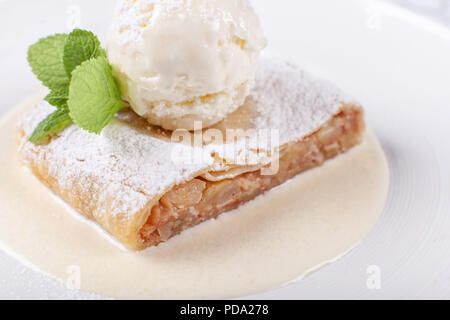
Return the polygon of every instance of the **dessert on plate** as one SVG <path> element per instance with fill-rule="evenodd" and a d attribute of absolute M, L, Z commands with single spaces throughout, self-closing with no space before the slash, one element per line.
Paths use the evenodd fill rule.
<path fill-rule="evenodd" d="M 265 44 L 258 18 L 246 0 L 172 0 L 160 1 L 142 0 L 138 1 L 119 1 L 106 53 L 93 34 L 80 30 L 42 40 L 30 49 L 29 59 L 34 71 L 51 92 L 43 101 L 25 115 L 17 125 L 17 138 L 21 161 L 51 190 L 84 216 L 94 220 L 126 246 L 136 251 L 164 242 L 187 229 L 234 209 L 305 171 L 322 165 L 325 161 L 345 152 L 361 142 L 365 128 L 362 108 L 332 84 L 315 78 L 292 64 L 266 55 L 259 57 Z M 48 54 L 48 41 L 52 48 L 61 48 L 61 53 L 52 54 L 63 66 L 59 69 L 44 66 Z M 51 72 L 61 76 L 51 78 Z"/>

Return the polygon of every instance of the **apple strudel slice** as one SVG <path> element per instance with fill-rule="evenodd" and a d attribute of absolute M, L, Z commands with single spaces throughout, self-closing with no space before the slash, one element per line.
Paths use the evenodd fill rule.
<path fill-rule="evenodd" d="M 365 129 L 362 109 L 332 84 L 313 78 L 295 66 L 285 62 L 266 58 L 261 61 L 254 89 L 243 106 L 221 123 L 207 130 L 170 132 L 153 127 L 130 110 L 123 110 L 101 135 L 92 135 L 73 125 L 57 135 L 46 145 L 36 145 L 28 142 L 28 138 L 38 123 L 55 109 L 43 101 L 25 115 L 16 127 L 20 159 L 45 185 L 83 215 L 94 220 L 126 246 L 134 250 L 141 250 L 165 241 L 187 229 L 235 208 L 306 170 L 322 165 L 325 161 L 345 152 L 360 143 Z"/>

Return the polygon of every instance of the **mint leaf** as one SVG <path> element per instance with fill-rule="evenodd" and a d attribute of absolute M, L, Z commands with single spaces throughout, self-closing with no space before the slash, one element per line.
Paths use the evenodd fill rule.
<path fill-rule="evenodd" d="M 122 100 L 119 87 L 113 75 L 111 67 L 105 57 L 100 57 L 85 62 L 73 71 L 69 92 L 69 97 L 68 104 L 70 111 L 70 115 L 74 122 L 81 128 L 91 133 L 99 134 L 108 124 L 119 110 L 127 107 Z"/>
<path fill-rule="evenodd" d="M 59 90 L 67 87 L 69 83 L 69 79 L 67 76 L 64 66 L 63 60 L 64 48 L 67 35 L 59 34 L 42 39 L 28 49 L 28 60 L 33 72 L 45 86 L 52 90 Z"/>
<path fill-rule="evenodd" d="M 30 138 L 29 141 L 33 143 L 40 143 L 44 144 L 50 141 L 50 136 L 63 130 L 69 126 L 73 123 L 70 117 L 68 107 L 66 106 L 58 109 L 53 113 L 51 114 L 37 126 Z"/>
<path fill-rule="evenodd" d="M 97 37 L 91 32 L 79 29 L 75 29 L 67 38 L 65 43 L 63 60 L 66 73 L 70 80 L 73 71 L 80 65 L 84 62 L 94 58 L 102 57 L 106 57 L 105 51 L 101 48 L 101 44 Z"/>
<path fill-rule="evenodd" d="M 47 95 L 44 100 L 48 102 L 52 105 L 58 108 L 62 107 L 66 107 L 67 109 L 68 92 L 68 88 L 61 90 L 56 90 Z"/>
<path fill-rule="evenodd" d="M 29 48 L 28 59 L 33 71 L 37 76 L 52 92 L 44 99 L 58 109 L 39 124 L 29 140 L 34 143 L 44 143 L 49 141 L 52 135 L 75 123 L 81 128 L 93 133 L 99 134 L 119 110 L 127 107 L 121 98 L 120 90 L 106 57 L 106 53 L 97 37 L 89 31 L 75 29 L 71 34 L 67 35 L 60 34 L 43 39 Z"/>

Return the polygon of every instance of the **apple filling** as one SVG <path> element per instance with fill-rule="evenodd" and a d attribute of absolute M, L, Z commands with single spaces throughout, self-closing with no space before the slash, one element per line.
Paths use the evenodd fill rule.
<path fill-rule="evenodd" d="M 199 177 L 174 188 L 162 197 L 157 205 L 152 208 L 151 213 L 147 221 L 140 231 L 140 235 L 146 246 L 156 245 L 167 240 L 189 228 L 216 217 L 225 212 L 232 210 L 305 171 L 322 165 L 325 161 L 345 152 L 361 143 L 365 128 L 362 109 L 352 105 L 346 105 L 339 114 L 335 116 L 326 124 L 317 131 L 304 139 L 284 145 L 280 151 L 280 165 L 279 170 L 275 175 L 267 176 L 261 174 L 261 170 L 245 173 L 231 179 L 214 182 Z"/>

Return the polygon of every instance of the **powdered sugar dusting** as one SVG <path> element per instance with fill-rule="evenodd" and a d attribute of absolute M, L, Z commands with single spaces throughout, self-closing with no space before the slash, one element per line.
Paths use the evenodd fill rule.
<path fill-rule="evenodd" d="M 181 183 L 190 178 L 192 174 L 205 168 L 205 164 L 181 165 L 170 161 L 173 145 L 169 142 L 163 141 L 137 131 L 115 119 L 103 132 L 101 136 L 89 134 L 75 126 L 68 128 L 48 145 L 40 146 L 25 142 L 22 146 L 22 152 L 25 162 L 30 161 L 44 163 L 48 170 L 50 175 L 57 180 L 62 193 L 70 195 L 75 190 L 89 190 L 92 196 L 97 195 L 88 206 L 92 209 L 94 216 L 101 216 L 107 214 L 113 214 L 129 216 L 143 209 L 151 198 L 159 194 L 172 185 Z M 30 136 L 35 125 L 55 109 L 42 101 L 25 119 L 24 126 L 26 135 Z M 114 203 L 109 203 L 112 198 Z"/>
<path fill-rule="evenodd" d="M 128 219 L 144 208 L 151 199 L 160 195 L 172 186 L 183 183 L 206 171 L 224 170 L 223 166 L 216 166 L 212 157 L 204 157 L 204 162 L 190 163 L 175 163 L 171 157 L 175 147 L 180 145 L 153 136 L 135 129 L 116 118 L 103 132 L 100 136 L 90 134 L 74 126 L 68 128 L 49 144 L 44 146 L 35 145 L 23 140 L 20 150 L 25 163 L 33 162 L 47 168 L 49 175 L 56 180 L 63 194 L 69 199 L 77 193 L 89 192 L 93 197 L 87 205 L 96 217 L 107 215 L 119 215 Z M 326 82 L 316 80 L 289 63 L 271 59 L 263 59 L 256 80 L 256 86 L 248 100 L 254 112 L 250 120 L 256 130 L 274 129 L 279 131 L 280 140 L 278 147 L 286 143 L 299 140 L 312 133 L 340 111 L 341 103 L 347 100 L 336 87 Z M 38 123 L 55 109 L 45 102 L 41 103 L 24 117 L 19 126 L 24 129 L 28 138 Z M 222 148 L 209 146 L 208 153 Z"/>
<path fill-rule="evenodd" d="M 260 65 L 256 79 L 256 85 L 251 95 L 252 106 L 260 116 L 253 118 L 254 127 L 260 129 L 268 128 L 280 130 L 280 145 L 299 140 L 314 132 L 334 115 L 338 113 L 341 107 L 341 102 L 351 102 L 351 98 L 345 95 L 334 85 L 326 81 L 316 79 L 293 64 L 288 62 L 273 58 L 264 57 Z"/>

